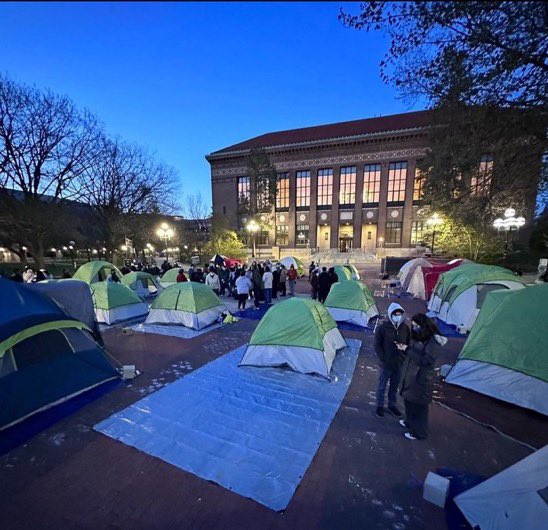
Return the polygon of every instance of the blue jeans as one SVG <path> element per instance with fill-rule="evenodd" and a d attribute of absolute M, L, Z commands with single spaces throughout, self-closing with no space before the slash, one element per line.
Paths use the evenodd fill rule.
<path fill-rule="evenodd" d="M 387 385 L 389 386 L 388 395 L 388 406 L 396 406 L 397 398 L 397 392 L 400 379 L 400 369 L 395 370 L 389 369 L 381 365 L 380 370 L 377 391 L 376 393 L 377 407 L 384 407 L 386 389 Z"/>
<path fill-rule="evenodd" d="M 272 288 L 266 288 L 262 291 L 264 291 L 264 295 L 265 303 L 266 305 L 270 305 L 272 302 Z"/>

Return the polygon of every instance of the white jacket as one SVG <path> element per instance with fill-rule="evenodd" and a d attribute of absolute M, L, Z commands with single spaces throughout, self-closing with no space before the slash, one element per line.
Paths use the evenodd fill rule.
<path fill-rule="evenodd" d="M 218 275 L 212 272 L 208 273 L 205 280 L 205 284 L 214 290 L 216 289 L 220 289 L 220 283 Z"/>
<path fill-rule="evenodd" d="M 270 289 L 272 288 L 273 280 L 273 274 L 270 272 L 264 272 L 262 278 L 264 289 Z"/>

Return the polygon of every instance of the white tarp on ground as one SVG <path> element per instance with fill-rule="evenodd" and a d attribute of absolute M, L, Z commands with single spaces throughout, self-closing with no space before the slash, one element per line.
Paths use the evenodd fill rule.
<path fill-rule="evenodd" d="M 93 427 L 98 431 L 205 479 L 213 481 L 232 491 L 278 511 L 286 508 L 313 458 L 343 400 L 352 379 L 361 341 L 348 339 L 348 346 L 338 354 L 332 368 L 333 380 L 297 373 L 287 369 L 275 368 L 238 367 L 246 346 L 240 347 L 126 408 Z"/>
<path fill-rule="evenodd" d="M 539 530 L 548 526 L 548 505 L 546 500 L 541 496 L 540 492 L 548 487 L 548 445 L 475 487 L 455 497 L 455 502 L 473 528 L 478 527 L 482 530 Z"/>
<path fill-rule="evenodd" d="M 136 332 L 156 334 L 170 336 L 186 339 L 191 339 L 215 329 L 220 328 L 223 324 L 219 323 L 208 326 L 199 330 L 197 330 L 177 325 L 155 325 L 143 323 L 126 328 Z"/>

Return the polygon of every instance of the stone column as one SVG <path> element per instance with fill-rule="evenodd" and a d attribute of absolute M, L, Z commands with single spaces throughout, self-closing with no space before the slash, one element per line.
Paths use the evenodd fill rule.
<path fill-rule="evenodd" d="M 318 169 L 316 168 L 310 168 L 310 198 L 309 219 L 310 249 L 317 247 L 317 197 L 318 181 L 317 177 Z"/>
<path fill-rule="evenodd" d="M 331 211 L 331 226 L 330 230 L 331 234 L 330 247 L 332 249 L 338 249 L 339 229 L 340 218 L 339 209 L 339 199 L 340 177 L 340 166 L 333 166 L 333 197 Z"/>
<path fill-rule="evenodd" d="M 404 208 L 403 213 L 402 236 L 402 247 L 407 248 L 411 247 L 411 234 L 413 211 L 413 193 L 414 181 L 416 166 L 416 160 L 407 160 L 407 170 L 406 187 Z"/>
<path fill-rule="evenodd" d="M 362 233 L 362 220 L 363 188 L 364 166 L 362 163 L 356 165 L 357 170 L 356 175 L 355 203 L 353 225 L 353 248 L 357 249 L 361 249 L 362 243 L 361 239 Z"/>
<path fill-rule="evenodd" d="M 382 244 L 383 249 L 385 246 L 386 232 L 387 210 L 388 179 L 389 162 L 381 162 L 381 177 L 380 190 L 378 214 L 377 237 L 377 247 L 379 247 L 379 239 L 381 236 L 384 240 Z"/>
<path fill-rule="evenodd" d="M 296 244 L 296 174 L 295 170 L 288 170 L 289 182 L 289 202 L 288 223 L 288 247 L 295 248 Z"/>

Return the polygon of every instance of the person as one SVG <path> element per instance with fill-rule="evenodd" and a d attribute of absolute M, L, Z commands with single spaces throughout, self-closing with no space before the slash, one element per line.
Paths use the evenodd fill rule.
<path fill-rule="evenodd" d="M 215 269 L 211 266 L 209 269 L 209 273 L 207 275 L 205 279 L 205 284 L 211 288 L 216 295 L 219 295 L 220 289 L 220 283 L 219 276 L 215 273 Z"/>
<path fill-rule="evenodd" d="M 62 278 L 65 279 L 70 279 L 72 277 L 69 271 L 65 268 L 62 272 Z"/>
<path fill-rule="evenodd" d="M 119 283 L 120 283 L 120 279 L 117 275 L 116 271 L 114 269 L 110 269 L 110 274 L 107 280 L 108 282 Z"/>
<path fill-rule="evenodd" d="M 321 272 L 318 277 L 318 301 L 324 304 L 330 289 L 331 283 L 331 279 L 327 271 L 327 267 L 323 266 Z"/>
<path fill-rule="evenodd" d="M 273 274 L 268 266 L 266 266 L 265 271 L 262 276 L 262 279 L 264 298 L 266 306 L 271 305 L 272 301 Z"/>
<path fill-rule="evenodd" d="M 287 274 L 289 282 L 290 293 L 291 297 L 295 295 L 295 287 L 298 274 L 293 264 L 291 264 L 289 270 Z"/>
<path fill-rule="evenodd" d="M 168 272 L 166 271 L 170 269 L 170 267 L 169 263 L 167 259 L 165 259 L 161 266 L 163 273 Z"/>
<path fill-rule="evenodd" d="M 258 310 L 260 305 L 260 298 L 262 294 L 262 274 L 258 265 L 256 263 L 252 272 L 252 279 L 254 299 L 254 309 Z"/>
<path fill-rule="evenodd" d="M 410 341 L 410 330 L 404 319 L 404 309 L 398 303 L 390 303 L 387 314 L 389 318 L 376 327 L 374 339 L 374 348 L 380 363 L 380 369 L 376 397 L 377 404 L 376 415 L 380 417 L 384 416 L 385 393 L 388 385 L 388 410 L 396 416 L 402 416 L 396 405 L 398 387 L 400 380 L 401 369 L 405 356 L 397 344 L 409 345 Z"/>
<path fill-rule="evenodd" d="M 220 277 L 221 286 L 221 290 L 220 292 L 221 296 L 224 296 L 226 291 L 229 290 L 230 274 L 228 267 L 223 266 L 221 270 Z"/>
<path fill-rule="evenodd" d="M 122 268 L 119 270 L 121 271 L 123 275 L 125 275 L 131 272 L 131 269 L 126 265 L 128 264 L 124 264 Z"/>
<path fill-rule="evenodd" d="M 287 271 L 284 265 L 281 265 L 279 283 L 279 287 L 280 295 L 282 296 L 286 296 L 287 292 L 287 288 L 286 284 L 287 280 Z"/>
<path fill-rule="evenodd" d="M 194 274 L 194 281 L 200 283 L 204 283 L 205 280 L 204 275 L 202 268 L 198 267 Z"/>
<path fill-rule="evenodd" d="M 43 281 L 48 279 L 49 275 L 48 275 L 46 270 L 44 269 L 39 269 L 37 273 L 34 281 L 37 282 Z"/>
<path fill-rule="evenodd" d="M 182 269 L 179 269 L 179 272 L 176 278 L 176 282 L 178 283 L 187 282 L 188 280 L 184 272 L 184 269 L 180 268 Z"/>
<path fill-rule="evenodd" d="M 315 262 L 313 261 L 312 261 L 309 267 L 309 278 L 308 276 L 309 283 L 311 279 L 314 271 L 316 268 Z"/>
<path fill-rule="evenodd" d="M 240 276 L 236 279 L 235 286 L 237 291 L 238 297 L 238 309 L 245 310 L 246 302 L 248 298 L 249 293 L 253 286 L 251 281 L 246 275 L 245 271 L 242 269 L 240 272 Z"/>
<path fill-rule="evenodd" d="M 35 276 L 34 272 L 30 267 L 26 266 L 25 266 L 23 274 L 22 273 L 23 282 L 28 283 L 32 283 L 34 280 Z"/>
<path fill-rule="evenodd" d="M 318 271 L 319 270 L 315 269 L 312 271 L 312 275 L 310 279 L 311 291 L 311 295 L 312 299 L 316 300 L 318 296 L 319 280 L 319 276 Z"/>
<path fill-rule="evenodd" d="M 19 269 L 15 269 L 9 277 L 10 280 L 20 283 L 23 283 L 24 281 L 23 276 L 20 271 Z"/>
<path fill-rule="evenodd" d="M 400 420 L 400 424 L 409 430 L 403 434 L 408 439 L 412 440 L 419 439 L 426 439 L 428 435 L 428 413 L 429 405 L 432 401 L 434 381 L 434 365 L 442 347 L 447 343 L 447 339 L 442 336 L 435 322 L 421 312 L 413 316 L 411 320 L 411 345 L 401 344 L 396 345 L 400 351 L 406 352 L 406 359 L 403 366 L 400 393 L 404 400 L 405 410 L 405 420 Z"/>
<path fill-rule="evenodd" d="M 272 271 L 273 278 L 272 287 L 272 296 L 278 300 L 279 285 L 280 271 L 278 266 L 275 266 Z"/>

